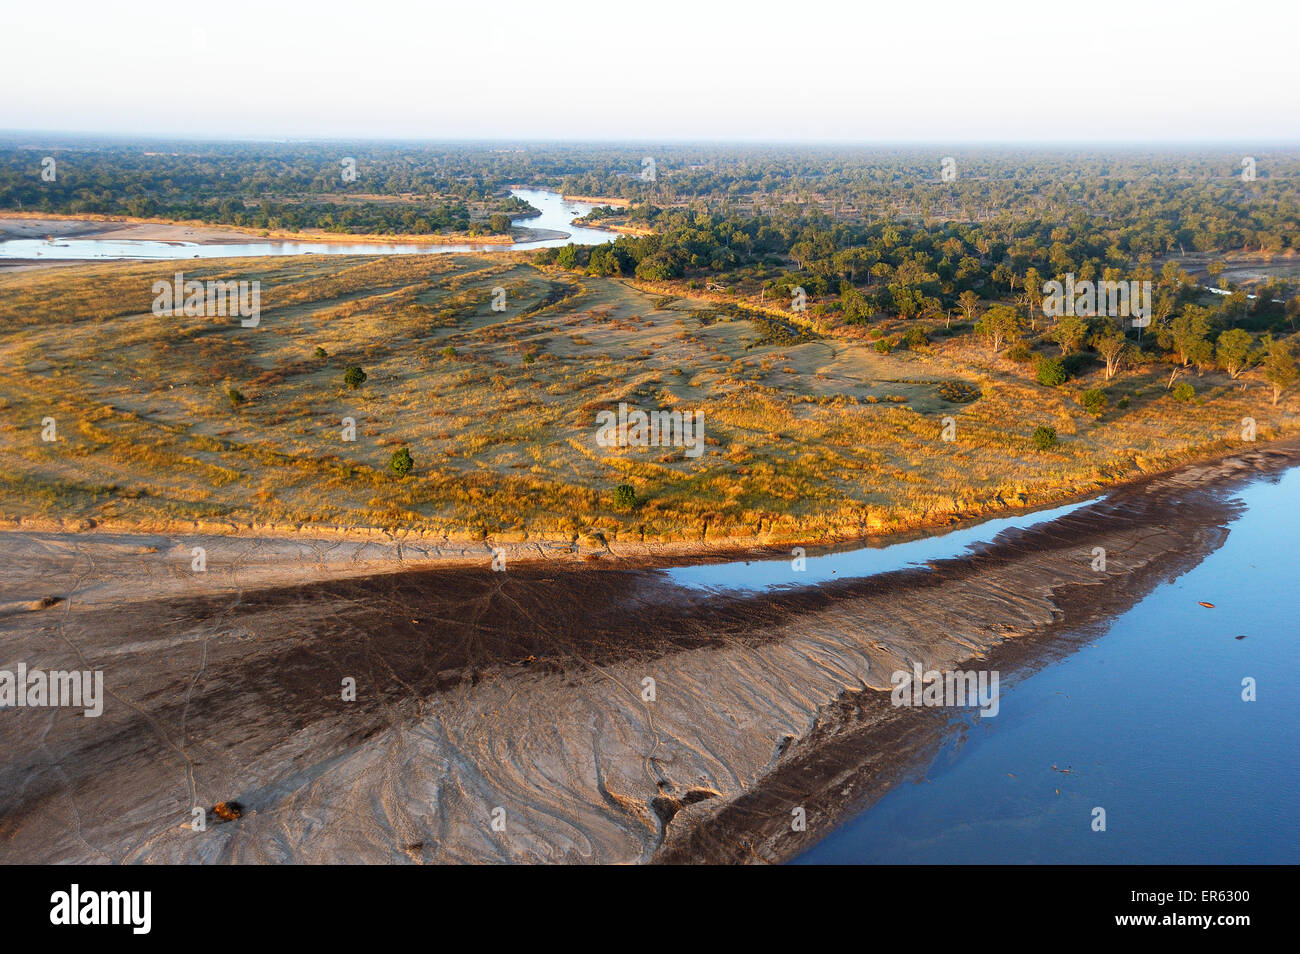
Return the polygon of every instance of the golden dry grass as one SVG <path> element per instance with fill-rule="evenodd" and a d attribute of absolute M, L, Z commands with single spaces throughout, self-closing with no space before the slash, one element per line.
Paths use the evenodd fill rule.
<path fill-rule="evenodd" d="M 941 342 L 924 352 L 877 353 L 861 340 L 821 336 L 774 313 L 746 318 L 718 302 L 662 297 L 621 282 L 536 269 L 523 254 L 277 258 L 83 266 L 0 275 L 0 517 L 158 529 L 184 526 L 378 528 L 497 539 L 574 538 L 585 534 L 665 540 L 742 536 L 801 539 L 893 530 L 1057 499 L 1240 442 L 1240 419 L 1254 416 L 1261 441 L 1295 430 L 1295 398 L 1274 409 L 1263 383 L 1248 375 L 1246 391 L 1216 375 L 1194 380 L 1199 400 L 1183 405 L 1165 394 L 1160 367 L 1129 373 L 1110 385 L 1111 407 L 1099 422 L 1083 412 L 1076 397 L 1093 378 L 1050 390 L 1031 381 L 1028 369 L 992 358 L 968 336 Z M 639 408 L 703 410 L 707 446 L 697 460 L 672 447 L 610 449 L 596 446 L 595 414 L 624 401 Z M 154 317 L 152 283 L 181 269 L 188 279 L 260 280 L 262 323 L 243 329 L 235 318 Z M 935 386 L 950 378 L 973 382 L 984 396 L 970 404 L 949 404 Z M 1056 427 L 1062 443 L 1048 452 L 1035 452 L 1028 436 L 1039 423 Z M 400 446 L 410 447 L 416 470 L 403 480 L 388 473 L 388 457 Z M 613 488 L 633 484 L 641 503 L 630 511 L 615 508 Z M 343 370 L 356 363 L 369 377 L 357 391 L 343 386 Z M 494 287 L 507 289 L 507 311 L 490 309 Z M 59 441 L 40 440 L 45 418 L 55 419 Z M 357 441 L 342 441 L 343 418 L 356 420 Z M 956 420 L 956 441 L 940 440 L 946 416 Z M 248 400 L 233 407 L 231 388 Z"/>

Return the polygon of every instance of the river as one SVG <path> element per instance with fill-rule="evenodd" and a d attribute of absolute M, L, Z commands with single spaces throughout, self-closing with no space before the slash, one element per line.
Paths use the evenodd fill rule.
<path fill-rule="evenodd" d="M 512 225 L 563 232 L 564 237 L 509 244 L 433 244 L 273 240 L 208 244 L 182 242 L 65 238 L 49 240 L 16 239 L 0 242 L 0 259 L 47 260 L 158 260 L 316 254 L 359 255 L 432 254 L 524 250 L 569 244 L 594 245 L 615 240 L 618 234 L 608 230 L 571 225 L 572 220 L 587 214 L 596 204 L 569 200 L 557 193 L 543 190 L 518 188 L 510 192 L 540 210 L 540 216 L 513 218 Z"/>
<path fill-rule="evenodd" d="M 1300 469 L 1253 480 L 1236 492 L 1242 506 L 1223 544 L 1192 569 L 1162 583 L 1070 656 L 1004 687 L 998 717 L 985 719 L 968 711 L 954 720 L 949 740 L 932 762 L 799 857 L 797 863 L 1296 863 L 1300 858 L 1300 766 L 1293 736 L 1300 723 L 1300 654 L 1297 643 L 1300 513 Z M 1243 701 L 1244 679 L 1256 679 L 1257 701 Z M 1096 808 L 1105 809 L 1106 831 L 1092 830 Z"/>

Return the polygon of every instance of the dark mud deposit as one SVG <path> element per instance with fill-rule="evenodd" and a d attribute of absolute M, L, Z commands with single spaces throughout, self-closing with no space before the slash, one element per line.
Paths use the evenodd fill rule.
<path fill-rule="evenodd" d="M 887 691 L 895 669 L 999 669 L 1004 681 L 1078 645 L 1095 626 L 1200 561 L 1224 540 L 1237 477 L 1293 464 L 1296 445 L 1280 445 L 1144 481 L 1042 525 L 1006 533 L 968 555 L 917 569 L 759 593 L 714 593 L 678 587 L 656 571 L 561 558 L 497 573 L 487 568 L 435 569 L 267 587 L 264 568 L 242 585 L 238 560 L 222 576 L 177 570 L 175 555 L 143 542 L 133 547 L 15 533 L 0 536 L 0 668 L 103 670 L 107 699 L 100 719 L 66 708 L 0 710 L 0 861 L 12 862 L 774 861 L 799 852 L 847 813 L 870 803 L 954 729 L 941 711 L 891 708 Z M 808 831 L 791 831 L 793 806 L 807 811 Z M 1107 549 L 1106 572 L 1091 569 L 1095 546 Z M 343 701 L 344 679 L 355 679 L 356 701 Z M 222 802 L 239 806 L 233 818 L 211 811 Z M 195 809 L 212 823 L 194 832 Z M 646 678 L 654 680 L 655 700 L 644 700 Z"/>

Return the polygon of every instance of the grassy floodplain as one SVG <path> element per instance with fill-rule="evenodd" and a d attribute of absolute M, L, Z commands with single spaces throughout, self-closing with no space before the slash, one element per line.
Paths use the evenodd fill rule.
<path fill-rule="evenodd" d="M 1294 432 L 1297 402 L 1289 393 L 1276 405 L 1257 368 L 1236 381 L 1217 371 L 1192 376 L 1197 398 L 1177 401 L 1166 388 L 1166 364 L 1138 365 L 1106 383 L 1100 367 L 1076 375 L 1060 388 L 1037 383 L 1032 367 L 992 353 L 963 321 L 933 327 L 929 343 L 880 354 L 861 333 L 767 306 L 677 295 L 630 279 L 597 277 L 538 266 L 523 252 L 490 255 L 277 258 L 82 265 L 0 273 L 0 516 L 7 524 L 221 531 L 391 531 L 488 540 L 813 541 L 903 530 L 1067 497 L 1181 461 L 1242 446 L 1242 418 L 1254 417 L 1260 442 Z M 704 411 L 706 448 L 695 460 L 678 447 L 606 448 L 596 445 L 596 413 L 619 405 Z M 187 279 L 260 281 L 261 324 L 244 329 L 236 318 L 154 316 L 152 285 L 182 269 Z M 404 479 L 388 471 L 389 458 L 408 446 L 416 466 Z M 1081 394 L 1104 386 L 1108 405 L 1099 416 L 1084 409 Z M 1037 451 L 1030 436 L 1038 424 L 1056 429 L 1059 444 Z M 356 389 L 344 385 L 344 369 L 356 364 L 368 378 Z M 636 489 L 635 505 L 615 502 L 620 483 Z M 506 311 L 491 309 L 496 286 L 506 289 Z M 343 420 L 356 421 L 356 441 L 343 441 Z M 47 418 L 54 418 L 58 440 L 41 440 Z M 967 385 L 967 401 L 953 401 L 952 381 Z M 955 421 L 955 441 L 942 440 L 945 416 Z"/>

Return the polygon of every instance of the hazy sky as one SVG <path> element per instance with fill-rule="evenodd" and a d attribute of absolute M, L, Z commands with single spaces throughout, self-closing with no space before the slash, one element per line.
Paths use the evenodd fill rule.
<path fill-rule="evenodd" d="M 312 3 L 65 0 L 7 3 L 2 16 L 0 129 L 172 134 L 189 137 L 315 137 L 993 141 L 1185 140 L 1270 141 L 1300 139 L 1300 0 L 1160 0 L 962 0 L 793 0 L 784 4 L 738 0 L 457 0 L 453 3 L 382 0 L 318 0 Z"/>

